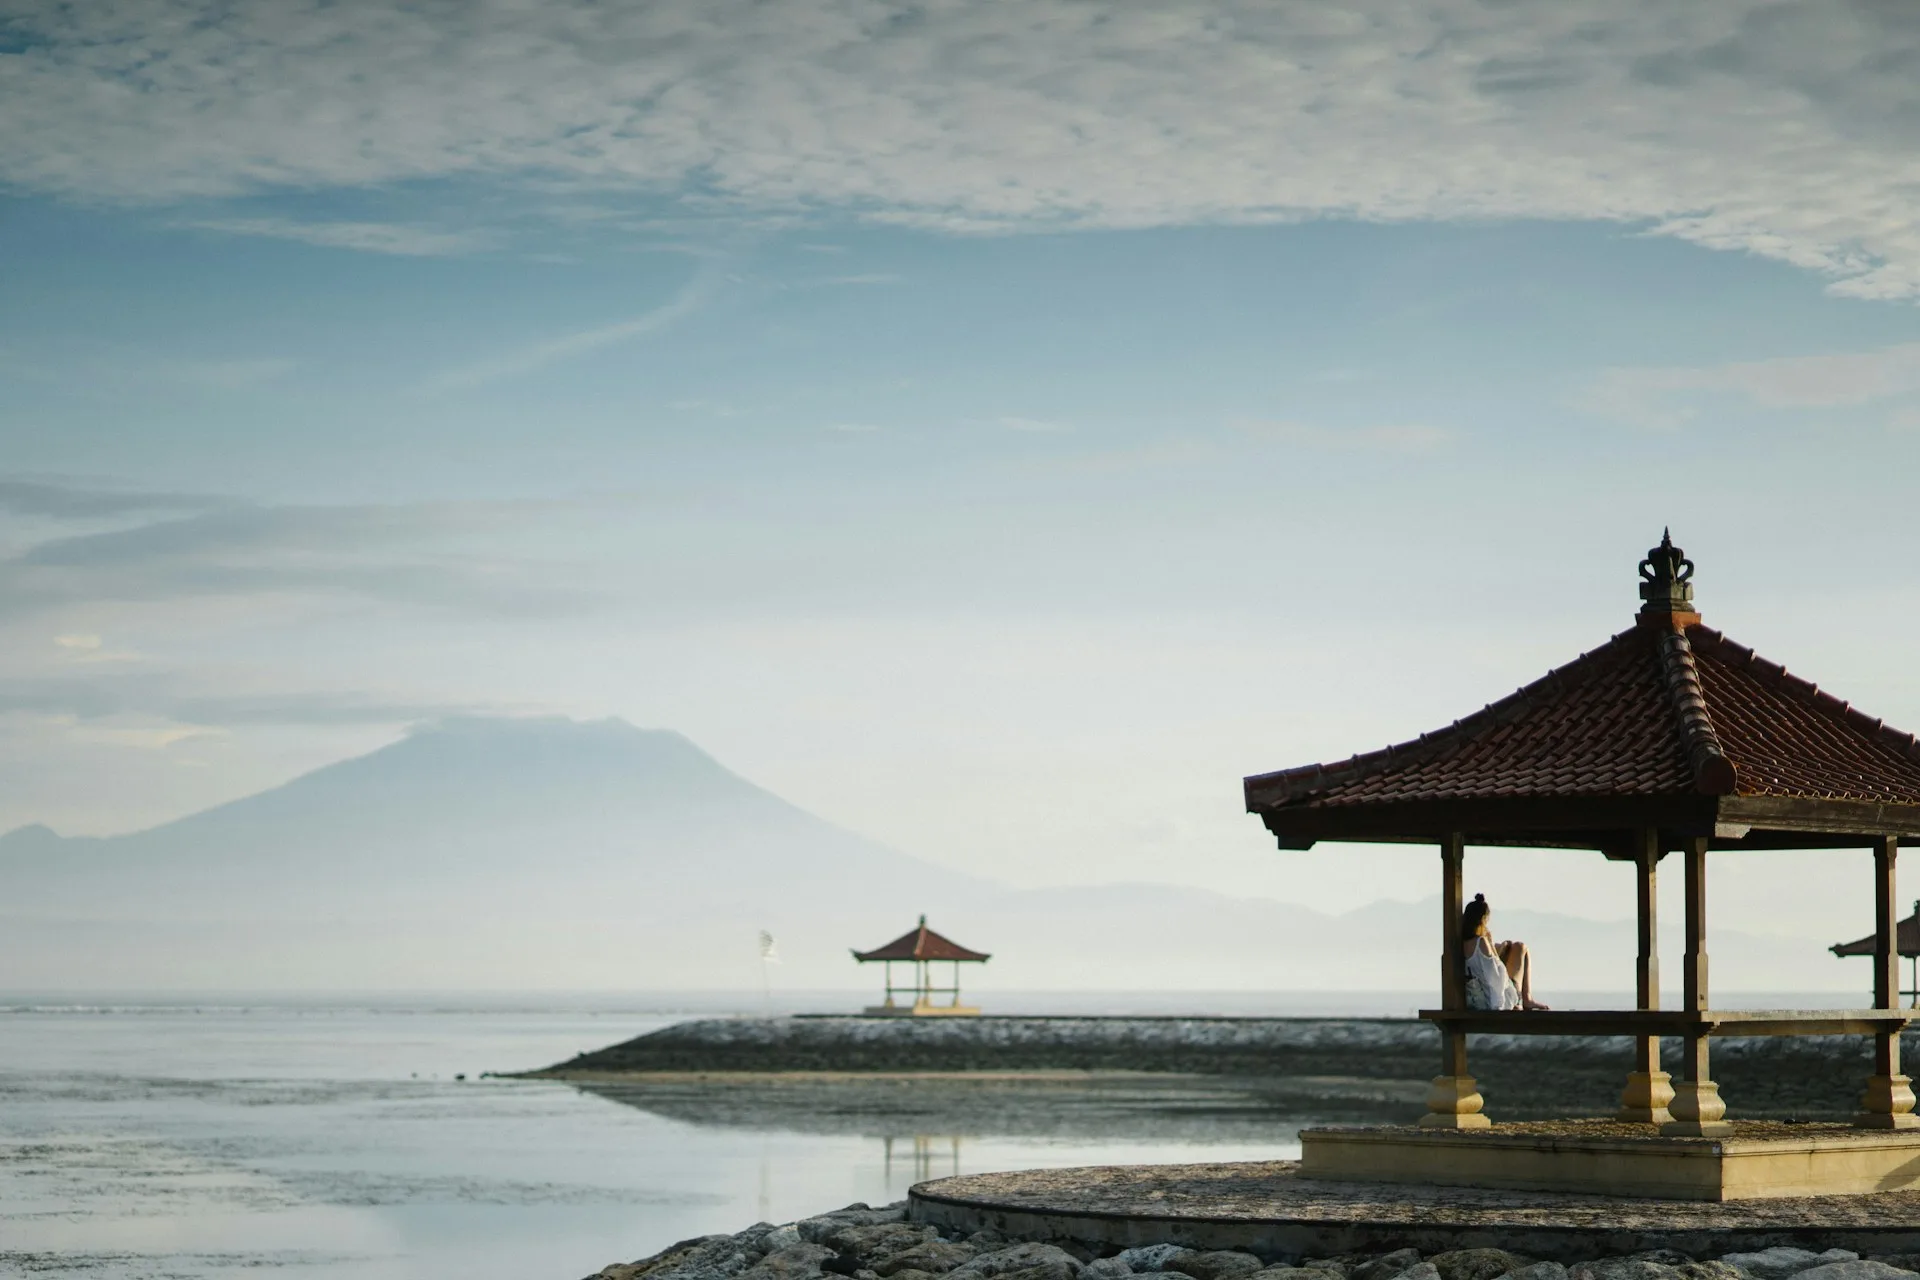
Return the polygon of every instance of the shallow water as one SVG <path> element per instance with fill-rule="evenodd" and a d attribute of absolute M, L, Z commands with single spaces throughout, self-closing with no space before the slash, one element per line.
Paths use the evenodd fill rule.
<path fill-rule="evenodd" d="M 1201 1129 L 1202 1139 L 1125 1120 L 1045 1137 L 997 1135 L 974 1107 L 952 1126 L 920 1115 L 896 1133 L 885 1115 L 849 1114 L 843 1132 L 811 1115 L 808 1132 L 677 1094 L 670 1115 L 559 1083 L 478 1078 L 480 1072 L 538 1067 L 684 1017 L 647 1001 L 34 1002 L 0 1012 L 0 1273 L 102 1277 L 228 1277 L 276 1269 L 304 1277 L 575 1280 L 612 1261 L 631 1260 L 684 1237 L 806 1215 L 856 1201 L 889 1202 L 923 1177 L 1006 1168 L 1113 1162 L 1275 1158 L 1297 1153 L 1297 1122 L 1261 1117 Z"/>

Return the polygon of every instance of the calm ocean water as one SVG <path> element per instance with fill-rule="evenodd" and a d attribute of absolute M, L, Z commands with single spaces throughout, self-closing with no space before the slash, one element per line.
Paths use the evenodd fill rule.
<path fill-rule="evenodd" d="M 0 1274 L 200 1280 L 277 1272 L 290 1276 L 433 1280 L 576 1280 L 610 1262 L 638 1258 L 680 1238 L 901 1196 L 911 1182 L 956 1171 L 1115 1162 L 1278 1158 L 1297 1154 L 1298 1118 L 1264 1116 L 1194 1128 L 1107 1121 L 1048 1138 L 993 1133 L 975 1117 L 961 1126 L 857 1116 L 789 1125 L 679 1102 L 668 1116 L 559 1083 L 481 1079 L 480 1072 L 533 1069 L 694 1015 L 764 1012 L 759 997 L 151 998 L 0 997 Z M 996 1011 L 1086 1013 L 1405 1014 L 1415 996 L 1150 995 L 995 997 Z M 786 996 L 786 1008 L 856 1008 L 858 992 Z"/>
<path fill-rule="evenodd" d="M 901 1196 L 910 1182 L 954 1171 L 1124 1161 L 1268 1158 L 1293 1152 L 1292 1130 L 1225 1141 L 1154 1141 L 1121 1134 L 1046 1140 L 979 1133 L 876 1132 L 870 1121 L 850 1121 L 846 1133 L 797 1132 L 664 1117 L 558 1083 L 481 1079 L 479 1073 L 539 1067 L 700 1013 L 761 1011 L 756 998 L 542 997 L 407 999 L 116 998 L 35 996 L 0 1000 L 0 1273 L 110 1278 L 259 1276 L 264 1268 L 295 1276 L 454 1280 L 576 1280 L 610 1262 L 633 1259 L 688 1236 Z M 1309 1011 L 1265 997 L 1140 996 L 1000 1001 L 1058 1012 Z M 851 1008 L 859 997 L 838 994 L 810 1007 Z M 1388 998 L 1378 1012 L 1401 1012 L 1404 1002 Z"/>

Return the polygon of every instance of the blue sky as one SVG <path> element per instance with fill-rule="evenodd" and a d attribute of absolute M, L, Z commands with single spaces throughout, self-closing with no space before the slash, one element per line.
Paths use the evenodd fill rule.
<path fill-rule="evenodd" d="M 1637 559 L 1667 523 L 1696 561 L 1707 620 L 1894 722 L 1920 728 L 1910 642 L 1920 609 L 1910 482 L 1920 458 L 1920 22 L 1890 4 L 1271 6 L 1245 4 L 346 4 L 145 2 L 13 9 L 0 33 L 0 194 L 0 768 L 0 828 L 43 819 L 68 832 L 124 830 L 259 788 L 452 711 L 613 715 L 680 730 L 794 802 L 916 853 L 1024 882 L 1163 878 L 1338 906 L 1428 891 L 1425 856 L 1282 858 L 1237 809 L 1239 776 L 1396 741 L 1464 714 L 1626 625 Z M 1487 855 L 1510 900 L 1618 916 L 1631 908 L 1610 870 Z M 1777 885 L 1759 871 L 1731 899 L 1777 915 Z"/>

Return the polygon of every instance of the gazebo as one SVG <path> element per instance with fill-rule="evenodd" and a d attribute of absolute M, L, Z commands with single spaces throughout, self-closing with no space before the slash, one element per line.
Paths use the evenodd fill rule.
<path fill-rule="evenodd" d="M 1442 935 L 1439 1007 L 1420 1012 L 1441 1032 L 1442 1065 L 1420 1124 L 1429 1129 L 1475 1130 L 1490 1125 L 1466 1059 L 1469 1034 L 1631 1036 L 1636 1050 L 1617 1117 L 1678 1137 L 1727 1137 L 1733 1132 L 1708 1063 L 1711 1037 L 1847 1034 L 1873 1036 L 1876 1060 L 1855 1124 L 1866 1129 L 1903 1130 L 1920 1126 L 1908 1077 L 1900 1073 L 1900 1032 L 1919 1012 L 1898 1007 L 1895 868 L 1899 846 L 1920 840 L 1920 743 L 1704 625 L 1693 601 L 1693 563 L 1665 536 L 1639 565 L 1641 605 L 1633 625 L 1597 648 L 1459 721 L 1406 742 L 1344 760 L 1250 776 L 1244 782 L 1246 802 L 1283 849 L 1304 850 L 1322 841 L 1430 843 L 1439 851 Z M 1466 1008 L 1462 920 L 1464 851 L 1472 844 L 1592 850 L 1635 868 L 1638 945 L 1633 1009 L 1484 1012 Z M 1706 918 L 1709 857 L 1759 849 L 1846 849 L 1871 850 L 1875 875 L 1874 1006 L 1848 1010 L 1719 1010 L 1710 1002 Z M 1656 879 L 1659 862 L 1677 853 L 1686 889 L 1681 1008 L 1660 1009 Z M 1685 1040 L 1678 1080 L 1662 1072 L 1658 1042 L 1667 1035 Z"/>
<path fill-rule="evenodd" d="M 970 950 L 931 930 L 922 914 L 915 929 L 874 950 L 851 952 L 858 963 L 885 963 L 885 1003 L 863 1010 L 868 1016 L 978 1016 L 980 1008 L 960 1004 L 959 966 L 964 963 L 986 963 L 991 955 Z M 950 986 L 934 986 L 932 965 L 937 962 L 952 963 Z M 892 964 L 898 962 L 912 964 L 913 982 L 899 987 L 894 982 Z M 904 1006 L 896 1003 L 896 994 L 912 995 L 912 1003 Z M 936 994 L 951 997 L 945 1002 L 935 1002 Z"/>
<path fill-rule="evenodd" d="M 1920 1008 L 1920 901 L 1916 901 L 1914 914 L 1897 922 L 1896 955 L 1909 959 L 1910 966 L 1909 988 L 1896 994 L 1909 999 L 1909 1007 Z M 1832 945 L 1829 949 L 1834 955 L 1840 957 L 1871 956 L 1876 954 L 1877 936 L 1871 935 L 1850 942 Z"/>

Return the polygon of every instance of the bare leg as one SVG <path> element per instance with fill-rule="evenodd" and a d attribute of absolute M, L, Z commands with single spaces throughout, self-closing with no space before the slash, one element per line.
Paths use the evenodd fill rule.
<path fill-rule="evenodd" d="M 1520 995 L 1523 1009 L 1547 1009 L 1546 1005 L 1534 999 L 1531 987 L 1531 974 L 1530 951 L 1523 942 L 1509 941 L 1500 944 L 1497 950 Z"/>

